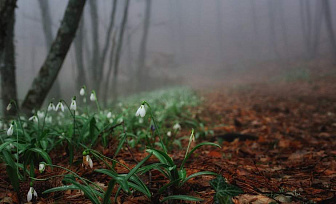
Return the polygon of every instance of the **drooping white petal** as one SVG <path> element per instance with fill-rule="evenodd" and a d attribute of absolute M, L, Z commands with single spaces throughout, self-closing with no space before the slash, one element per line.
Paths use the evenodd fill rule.
<path fill-rule="evenodd" d="M 135 115 L 136 116 L 138 116 L 141 115 L 139 116 L 144 117 L 146 113 L 146 111 L 144 105 L 141 105 L 138 109 Z"/>
<path fill-rule="evenodd" d="M 12 124 L 11 124 L 9 129 L 7 131 L 7 135 L 9 136 L 13 135 L 13 128 L 14 128 Z"/>
<path fill-rule="evenodd" d="M 180 124 L 178 123 L 176 123 L 173 127 L 174 130 L 180 130 L 181 128 Z"/>
<path fill-rule="evenodd" d="M 32 121 L 36 123 L 38 122 L 38 119 L 35 115 L 31 117 L 30 116 L 29 121 Z"/>
<path fill-rule="evenodd" d="M 48 107 L 48 111 L 52 111 L 52 110 L 56 111 L 56 109 L 55 105 L 51 102 Z"/>
<path fill-rule="evenodd" d="M 9 103 L 6 109 L 8 111 L 11 109 L 12 105 L 12 103 Z"/>
<path fill-rule="evenodd" d="M 83 86 L 80 90 L 80 95 L 83 96 L 85 95 L 85 90 Z"/>
<path fill-rule="evenodd" d="M 73 99 L 70 106 L 70 110 L 72 110 L 76 111 L 76 100 Z"/>
<path fill-rule="evenodd" d="M 40 163 L 39 166 L 39 171 L 40 173 L 44 172 L 45 168 L 45 164 L 44 163 Z"/>
<path fill-rule="evenodd" d="M 96 97 L 93 91 L 90 96 L 90 100 L 92 101 L 96 101 Z"/>
<path fill-rule="evenodd" d="M 110 112 L 107 113 L 107 118 L 111 118 L 112 117 L 112 113 Z"/>
<path fill-rule="evenodd" d="M 33 189 L 35 188 L 31 187 L 30 188 L 27 194 L 27 201 L 29 202 L 33 199 L 33 195 L 35 197 L 38 197 L 37 192 Z"/>

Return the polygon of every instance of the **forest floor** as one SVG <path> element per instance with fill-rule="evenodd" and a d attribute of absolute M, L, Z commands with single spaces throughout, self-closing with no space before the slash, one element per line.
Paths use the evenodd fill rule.
<path fill-rule="evenodd" d="M 245 82 L 237 86 L 230 85 L 227 81 L 214 83 L 211 90 L 201 90 L 200 94 L 206 101 L 199 107 L 191 108 L 197 118 L 205 121 L 205 128 L 214 130 L 214 134 L 195 142 L 199 143 L 203 140 L 218 141 L 222 149 L 203 147 L 194 154 L 186 165 L 187 175 L 204 170 L 216 172 L 226 178 L 229 183 L 242 189 L 244 193 L 233 198 L 233 203 L 308 203 L 312 202 L 331 203 L 336 203 L 336 82 L 336 77 L 333 71 L 311 69 L 309 78 L 302 77 L 292 80 L 265 82 L 249 81 L 250 75 L 241 76 L 240 80 Z M 212 203 L 215 192 L 211 187 L 209 181 L 214 178 L 208 175 L 190 180 L 181 191 L 205 200 L 201 203 Z M 79 174 L 102 183 L 106 183 L 105 177 L 100 176 L 92 170 L 88 170 L 78 167 L 75 171 Z M 123 194 L 117 199 L 121 203 L 149 203 L 144 196 L 127 196 Z M 67 192 L 64 201 L 74 203 L 87 203 L 79 193 L 75 194 Z M 127 150 L 118 155 L 118 160 L 130 166 L 136 165 Z M 158 172 L 153 172 L 151 176 L 151 187 L 165 182 Z M 177 163 L 181 161 L 185 153 L 185 149 L 173 151 L 171 155 Z M 139 151 L 133 153 L 135 158 L 138 162 L 148 154 Z M 191 135 L 189 130 L 183 130 L 179 136 Z M 65 161 L 55 155 L 60 165 L 66 165 Z M 50 197 L 42 198 L 42 203 L 50 201 Z M 109 151 L 113 152 L 115 150 L 105 150 L 104 154 L 109 156 Z M 99 168 L 102 164 L 93 163 L 95 168 Z M 251 74 L 256 72 L 251 69 Z"/>

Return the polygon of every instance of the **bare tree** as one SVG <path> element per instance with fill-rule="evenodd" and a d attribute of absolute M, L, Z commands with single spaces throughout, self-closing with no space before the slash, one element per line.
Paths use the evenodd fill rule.
<path fill-rule="evenodd" d="M 330 4 L 329 0 L 324 0 L 322 1 L 323 5 L 323 11 L 325 17 L 326 27 L 329 37 L 331 43 L 331 47 L 334 55 L 336 58 L 336 43 L 335 36 L 333 28 L 332 17 L 330 8 Z"/>
<path fill-rule="evenodd" d="M 40 7 L 41 13 L 42 24 L 44 32 L 45 41 L 47 46 L 47 52 L 49 51 L 51 44 L 53 40 L 52 23 L 51 16 L 50 12 L 49 1 L 41 0 L 38 1 Z M 50 92 L 49 95 L 51 95 L 56 98 L 60 98 L 61 96 L 61 92 L 59 80 L 56 79 L 54 83 L 53 87 Z"/>
<path fill-rule="evenodd" d="M 98 35 L 99 29 L 99 21 L 98 16 L 97 1 L 95 0 L 89 0 L 91 18 L 92 32 L 92 46 L 91 57 L 92 55 L 90 66 L 89 68 L 91 71 L 93 79 L 93 83 L 92 85 L 93 89 L 98 89 L 99 82 L 100 70 L 95 68 L 98 66 L 100 53 L 99 44 L 99 33 Z"/>
<path fill-rule="evenodd" d="M 119 61 L 121 56 L 121 52 L 123 41 L 123 39 L 125 27 L 127 23 L 128 14 L 129 6 L 129 0 L 126 0 L 124 10 L 121 26 L 119 33 L 118 44 L 116 50 L 116 54 L 114 64 L 114 69 L 113 78 L 112 83 L 113 81 L 112 87 L 113 99 L 116 100 L 117 100 L 118 96 L 117 89 L 118 80 L 117 82 L 118 76 Z"/>
<path fill-rule="evenodd" d="M 1 57 L 4 48 L 7 34 L 7 29 L 6 29 L 10 21 L 10 20 L 14 14 L 14 13 L 16 6 L 16 0 L 0 0 L 0 41 L 0 55 Z"/>
<path fill-rule="evenodd" d="M 11 4 L 11 2 L 0 1 L 1 5 L 0 10 L 1 8 L 1 25 L 5 26 L 1 32 L 1 40 L 4 47 L 0 53 L 1 83 L 1 95 L 3 102 L 3 116 L 12 116 L 16 114 L 17 109 L 13 108 L 7 113 L 6 108 L 12 99 L 17 105 L 17 97 L 16 78 L 15 71 L 16 67 L 15 62 L 15 55 L 14 36 L 15 10 L 16 4 Z M 7 21 L 6 23 L 2 21 Z"/>
<path fill-rule="evenodd" d="M 140 88 L 144 89 L 148 88 L 144 86 L 148 83 L 141 83 L 144 82 L 140 80 L 145 80 L 144 74 L 144 70 L 146 61 L 147 47 L 147 42 L 150 24 L 151 7 L 152 1 L 150 0 L 146 0 L 145 13 L 145 15 L 143 27 L 143 33 L 139 49 L 138 61 L 137 76 L 137 86 Z"/>
<path fill-rule="evenodd" d="M 83 15 L 79 25 L 76 37 L 74 40 L 75 50 L 75 55 L 78 73 L 77 74 L 76 84 L 77 86 L 77 90 L 81 90 L 80 89 L 82 86 L 87 84 L 85 72 L 85 68 L 84 64 L 83 53 L 84 35 L 83 37 L 84 27 L 84 15 Z"/>
<path fill-rule="evenodd" d="M 33 83 L 26 96 L 22 104 L 22 109 L 25 113 L 29 113 L 33 108 L 40 108 L 42 105 L 44 100 L 56 78 L 60 70 L 67 53 L 74 38 L 83 10 L 86 0 L 69 0 L 62 22 L 55 39 L 52 44 L 49 52 L 44 63 L 39 71 L 38 76 L 34 79 Z"/>

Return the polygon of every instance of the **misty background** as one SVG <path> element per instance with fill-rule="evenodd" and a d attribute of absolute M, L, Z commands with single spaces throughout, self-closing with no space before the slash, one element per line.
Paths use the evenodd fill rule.
<path fill-rule="evenodd" d="M 233 73 L 253 67 L 258 67 L 259 63 L 270 62 L 278 63 L 282 66 L 290 66 L 290 62 L 298 60 L 335 59 L 336 54 L 331 35 L 324 13 L 326 11 L 322 0 L 198 0 L 130 0 L 121 50 L 119 68 L 117 78 L 117 96 L 126 95 L 141 91 L 174 85 L 197 83 L 202 84 L 202 80 L 225 79 Z M 60 97 L 68 100 L 74 95 L 79 95 L 79 88 L 86 84 L 89 92 L 93 89 L 99 89 L 97 82 L 108 86 L 97 93 L 99 97 L 111 99 L 116 96 L 113 92 L 113 65 L 115 61 L 112 57 L 113 47 L 118 41 L 124 12 L 125 0 L 121 0 L 117 2 L 114 26 L 109 34 L 109 28 L 113 6 L 113 0 L 87 0 L 79 28 L 54 85 L 45 102 L 53 98 Z M 22 102 L 24 97 L 41 67 L 49 51 L 50 42 L 46 42 L 46 24 L 50 26 L 52 39 L 55 38 L 67 5 L 68 0 L 17 0 L 15 27 L 15 41 L 16 70 L 18 93 L 18 101 Z M 332 8 L 336 8 L 336 1 L 328 1 L 332 29 L 335 29 L 336 15 Z M 92 71 L 100 65 L 104 49 L 107 49 L 102 67 L 103 73 L 94 80 Z M 82 53 L 82 65 L 77 57 L 80 49 Z M 40 6 L 48 4 L 49 11 Z M 315 37 L 317 45 L 313 51 Z M 76 49 L 76 39 L 80 46 Z M 142 74 L 137 70 L 142 66 Z M 57 85 L 60 89 L 57 94 Z M 107 41 L 109 45 L 105 48 Z"/>

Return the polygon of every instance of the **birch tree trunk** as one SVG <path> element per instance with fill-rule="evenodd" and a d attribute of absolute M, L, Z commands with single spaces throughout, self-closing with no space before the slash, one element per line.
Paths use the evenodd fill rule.
<path fill-rule="evenodd" d="M 45 61 L 40 70 L 37 77 L 34 80 L 22 104 L 22 112 L 28 113 L 35 108 L 39 109 L 42 105 L 61 68 L 67 53 L 73 40 L 80 21 L 81 16 L 83 11 L 86 0 L 69 0 L 62 22 L 55 39 L 51 46 L 50 50 L 47 56 Z"/>

